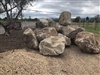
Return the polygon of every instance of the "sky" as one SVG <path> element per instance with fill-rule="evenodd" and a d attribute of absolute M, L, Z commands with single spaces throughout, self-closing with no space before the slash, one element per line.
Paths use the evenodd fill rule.
<path fill-rule="evenodd" d="M 31 16 L 33 18 L 45 18 L 49 17 L 58 18 L 60 16 L 61 12 L 66 11 L 72 12 L 71 13 L 71 17 L 74 18 L 77 16 L 84 17 L 88 17 L 86 16 L 90 17 L 94 17 L 96 15 L 100 14 L 100 0 L 39 0 L 34 3 L 33 4 L 33 8 L 32 6 L 28 6 L 27 10 L 25 10 L 23 11 L 24 15 L 24 17 L 28 17 Z"/>
<path fill-rule="evenodd" d="M 71 17 L 74 18 L 78 16 L 83 17 L 83 18 L 88 16 L 89 17 L 94 17 L 96 15 L 100 15 L 100 0 L 38 0 L 34 2 L 34 4 L 33 2 L 31 7 L 30 5 L 24 9 L 28 9 L 27 10 L 23 10 L 24 19 L 25 17 L 29 18 L 30 15 L 31 17 L 32 18 L 59 18 L 59 17 L 61 13 L 61 12 L 65 11 L 69 11 L 71 13 Z"/>

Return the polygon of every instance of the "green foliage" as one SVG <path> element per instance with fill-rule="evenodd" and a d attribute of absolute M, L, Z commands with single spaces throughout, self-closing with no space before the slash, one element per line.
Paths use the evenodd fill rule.
<path fill-rule="evenodd" d="M 74 22 L 79 22 L 81 18 L 79 17 L 81 16 L 77 16 L 74 20 Z"/>
<path fill-rule="evenodd" d="M 86 17 L 87 22 L 89 19 L 89 17 Z"/>
<path fill-rule="evenodd" d="M 33 1 L 36 1 L 34 0 L 0 0 L 0 13 L 2 13 L 6 12 L 7 21 L 8 20 L 9 20 L 13 18 L 15 18 L 16 19 L 22 15 L 22 10 L 29 4 Z M 12 11 L 16 9 L 18 11 L 12 12 Z"/>
<path fill-rule="evenodd" d="M 90 25 L 86 27 L 85 28 L 86 31 L 92 32 L 98 34 L 100 34 L 100 23 L 99 25 L 98 23 L 96 28 L 92 25 Z"/>

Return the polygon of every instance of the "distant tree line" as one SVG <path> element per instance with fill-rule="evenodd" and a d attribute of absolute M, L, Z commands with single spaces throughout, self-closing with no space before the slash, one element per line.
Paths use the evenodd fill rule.
<path fill-rule="evenodd" d="M 82 18 L 79 16 L 78 16 L 74 19 L 71 20 L 74 22 L 81 22 L 79 21 L 84 22 L 88 22 L 86 21 L 91 22 L 97 21 L 95 22 L 100 23 L 100 15 L 97 15 L 93 17 L 89 17 L 87 16 L 86 18 Z"/>

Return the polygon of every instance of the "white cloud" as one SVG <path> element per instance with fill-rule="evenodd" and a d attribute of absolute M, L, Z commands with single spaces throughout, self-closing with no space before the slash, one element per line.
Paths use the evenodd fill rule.
<path fill-rule="evenodd" d="M 72 13 L 72 17 L 80 16 L 84 17 L 88 16 L 92 17 L 90 16 L 96 16 L 94 15 L 100 14 L 100 8 L 99 10 L 100 6 L 100 0 L 39 0 L 33 4 L 34 6 L 33 7 L 29 6 L 28 9 L 29 10 L 25 10 L 27 11 L 23 13 L 27 15 L 25 16 L 31 16 L 27 13 L 31 13 L 30 14 L 34 16 L 32 17 L 46 17 L 47 15 L 51 17 L 58 17 L 62 11 L 68 11 Z"/>

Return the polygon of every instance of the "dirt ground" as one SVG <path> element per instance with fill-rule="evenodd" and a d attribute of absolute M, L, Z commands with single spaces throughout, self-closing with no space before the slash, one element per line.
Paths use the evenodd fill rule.
<path fill-rule="evenodd" d="M 0 35 L 0 75 L 100 75 L 100 54 L 89 54 L 81 52 L 79 48 L 77 46 L 73 45 L 70 47 L 66 48 L 64 53 L 62 55 L 50 57 L 51 56 L 44 56 L 40 54 L 38 50 L 34 50 L 28 49 L 23 41 L 23 37 L 22 35 L 23 31 L 21 30 L 11 31 L 11 36 L 8 36 Z"/>

